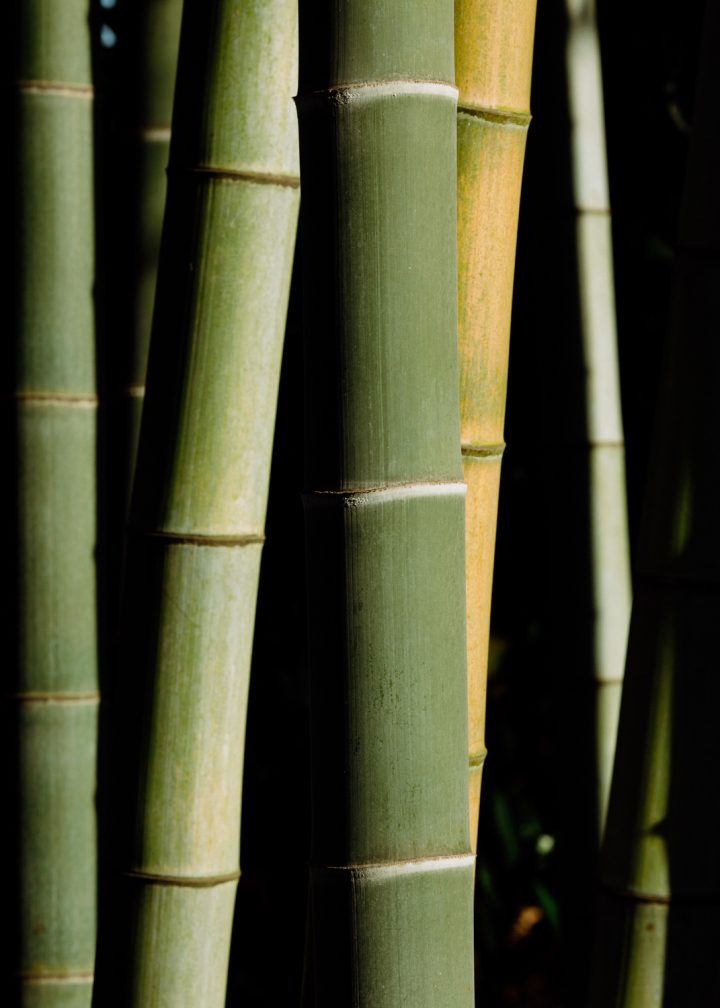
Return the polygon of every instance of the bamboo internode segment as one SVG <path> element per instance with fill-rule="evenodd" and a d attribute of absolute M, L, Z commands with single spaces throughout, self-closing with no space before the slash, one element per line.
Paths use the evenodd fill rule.
<path fill-rule="evenodd" d="M 5 781 L 8 810 L 4 841 L 8 876 L 18 885 L 15 899 L 4 900 L 5 933 L 13 936 L 14 961 L 4 960 L 3 1002 L 57 1008 L 88 1008 L 91 998 L 95 937 L 95 786 L 98 682 L 95 613 L 95 479 L 96 417 L 93 288 L 94 264 L 91 49 L 85 0 L 29 0 L 12 5 L 8 74 L 15 82 L 7 101 L 13 133 L 7 149 L 11 174 L 13 322 L 5 424 L 6 453 L 14 462 L 14 487 L 7 493 L 13 554 L 5 567 L 16 580 L 5 585 L 7 598 L 16 600 L 5 613 L 12 658 L 6 677 L 6 738 L 11 741 Z"/>
<path fill-rule="evenodd" d="M 589 501 L 589 552 L 591 568 L 591 657 L 595 691 L 597 802 L 598 823 L 601 830 L 609 795 L 631 606 L 630 550 L 627 517 L 623 428 L 621 413 L 612 248 L 600 52 L 594 0 L 567 0 L 566 59 L 575 222 L 578 303 L 584 382 L 584 416 L 577 419 L 570 437 L 577 442 L 579 429 L 584 431 L 587 455 L 580 464 L 587 472 L 587 497 Z"/>
<path fill-rule="evenodd" d="M 720 758 L 720 741 L 714 722 L 720 699 L 716 657 L 718 610 L 720 603 L 720 543 L 717 520 L 720 503 L 720 453 L 717 440 L 720 363 L 717 334 L 720 323 L 720 203 L 716 182 L 720 168 L 720 65 L 716 57 L 720 34 L 720 8 L 712 3 L 707 6 L 695 115 L 680 226 L 672 315 L 662 378 L 641 537 L 617 748 L 602 860 L 603 890 L 591 1005 L 639 1008 L 712 1002 L 720 988 L 720 966 L 717 955 L 717 905 L 720 900 L 720 863 L 715 835 L 720 817 L 716 795 Z"/>
<path fill-rule="evenodd" d="M 130 743 L 138 784 L 131 786 L 132 834 L 123 853 L 119 900 L 129 904 L 128 932 L 114 936 L 108 919 L 100 959 L 103 997 L 124 1007 L 219 1008 L 223 1007 L 238 869 L 245 720 L 256 594 L 264 525 L 276 401 L 299 197 L 297 186 L 258 185 L 245 174 L 298 179 L 297 125 L 292 101 L 297 71 L 295 4 L 287 0 L 191 0 L 184 5 L 171 143 L 168 189 L 137 470 L 131 510 L 123 620 L 124 654 L 119 715 L 124 732 L 132 732 L 138 696 L 146 700 L 138 738 Z M 217 172 L 195 171 L 211 165 Z"/>
<path fill-rule="evenodd" d="M 123 185 L 125 202 L 116 212 L 119 218 L 114 238 L 117 261 L 107 282 L 126 308 L 118 315 L 109 390 L 114 423 L 119 427 L 115 450 L 124 473 L 123 506 L 129 500 L 141 418 L 166 188 L 166 178 L 171 132 L 170 128 L 183 0 L 142 0 L 129 11 L 121 48 L 120 94 L 116 99 L 120 138 L 118 154 L 124 169 Z M 119 203 L 116 189 L 107 192 L 114 209 Z"/>
<path fill-rule="evenodd" d="M 474 850 L 477 836 L 482 768 L 485 755 L 485 708 L 491 596 L 504 421 L 517 224 L 527 129 L 536 0 L 455 0 L 455 63 L 459 97 L 458 122 L 458 256 L 461 434 L 464 477 L 468 486 L 466 529 L 467 666 L 468 671 L 470 835 Z"/>
<path fill-rule="evenodd" d="M 311 876 L 312 961 L 309 982 L 317 1006 L 355 1005 L 376 1008 L 473 1004 L 472 869 L 467 823 L 464 592 L 464 489 L 460 472 L 456 332 L 456 103 L 452 59 L 452 3 L 448 0 L 402 0 L 397 4 L 337 1 L 326 6 L 318 23 L 317 5 L 301 3 L 301 87 L 297 106 L 300 118 L 307 402 L 305 519 L 308 570 L 314 833 Z"/>

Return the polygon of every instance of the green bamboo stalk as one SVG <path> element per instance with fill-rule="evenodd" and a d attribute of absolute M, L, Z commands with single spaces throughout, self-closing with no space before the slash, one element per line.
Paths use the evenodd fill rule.
<path fill-rule="evenodd" d="M 585 431 L 587 458 L 592 594 L 592 674 L 595 682 L 597 799 L 598 823 L 602 826 L 608 801 L 618 721 L 631 603 L 630 559 L 625 478 L 625 454 L 620 399 L 612 249 L 600 53 L 594 0 L 566 0 L 567 16 L 566 60 L 571 131 L 571 154 L 576 236 L 577 277 L 585 393 Z"/>
<path fill-rule="evenodd" d="M 486 754 L 485 739 L 486 688 L 492 584 L 505 407 L 517 225 L 526 137 L 530 120 L 529 105 L 536 1 L 526 0 L 455 0 L 456 73 L 459 90 L 458 127 L 458 250 L 461 434 L 464 478 L 467 484 L 466 537 L 467 647 L 469 717 L 469 798 L 471 843 L 476 849 L 482 770 Z"/>
<path fill-rule="evenodd" d="M 717 614 L 720 603 L 720 542 L 716 524 L 720 501 L 720 449 L 718 443 L 720 363 L 717 334 L 720 323 L 720 195 L 716 186 L 720 165 L 720 65 L 716 57 L 720 38 L 720 7 L 708 3 L 696 109 L 680 225 L 672 320 L 663 376 L 640 547 L 616 756 L 603 853 L 601 914 L 590 1003 L 599 1008 L 631 1008 L 716 1003 L 720 992 L 717 904 L 720 899 L 720 862 L 716 839 L 720 816 L 715 794 L 720 763 L 720 743 L 713 719 L 720 703 L 720 687 L 716 667 Z"/>
<path fill-rule="evenodd" d="M 279 372 L 299 198 L 296 121 L 291 99 L 296 83 L 296 14 L 292 0 L 186 0 L 183 13 L 165 215 L 144 410 L 131 515 L 123 622 L 124 645 L 119 719 L 129 734 L 144 696 L 132 833 L 115 910 L 128 900 L 127 933 L 107 952 L 113 922 L 103 917 L 98 981 L 104 993 L 98 1003 L 149 1008 L 219 1008 L 223 1005 L 238 868 L 242 769 L 248 678 Z"/>
<path fill-rule="evenodd" d="M 171 114 L 178 53 L 182 0 L 145 0 L 131 8 L 124 41 L 126 50 L 123 95 L 129 94 L 123 161 L 130 166 L 132 201 L 128 223 L 132 230 L 130 248 L 122 249 L 132 272 L 121 295 L 131 300 L 130 333 L 122 333 L 122 365 L 117 376 L 119 395 L 124 404 L 126 438 L 124 448 L 125 494 L 129 501 L 145 388 L 145 381 L 166 189 L 166 171 L 169 155 Z"/>
<path fill-rule="evenodd" d="M 457 1007 L 473 1005 L 472 889 L 474 859 L 469 850 L 467 790 L 467 709 L 465 676 L 464 495 L 460 461 L 456 316 L 456 100 L 453 85 L 453 0 L 340 0 L 324 5 L 301 2 L 301 84 L 298 106 L 300 124 L 307 394 L 306 516 L 313 765 L 314 834 L 311 869 L 312 984 L 316 1006 Z"/>
<path fill-rule="evenodd" d="M 26 0 L 12 9 L 13 99 L 15 134 L 7 149 L 13 168 L 15 221 L 13 247 L 15 313 L 12 335 L 14 358 L 12 425 L 15 438 L 16 558 L 15 667 L 5 689 L 17 733 L 17 809 L 10 821 L 18 830 L 18 894 L 16 986 L 9 1003 L 35 1008 L 86 1008 L 90 1004 L 95 944 L 96 828 L 94 803 L 98 698 L 94 547 L 96 408 L 93 300 L 93 225 L 92 84 L 87 0 Z"/>

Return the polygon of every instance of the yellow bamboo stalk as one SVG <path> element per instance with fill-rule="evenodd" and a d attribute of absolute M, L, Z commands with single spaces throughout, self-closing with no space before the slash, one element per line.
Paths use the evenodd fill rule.
<path fill-rule="evenodd" d="M 469 710 L 469 787 L 471 836 L 474 850 L 477 834 L 482 768 L 485 756 L 485 707 L 491 595 L 499 484 L 502 457 L 510 324 L 518 213 L 526 137 L 530 120 L 529 103 L 536 0 L 455 0 L 456 79 L 459 90 L 458 125 L 458 234 L 461 433 L 464 477 L 467 484 L 466 539 L 467 645 Z"/>

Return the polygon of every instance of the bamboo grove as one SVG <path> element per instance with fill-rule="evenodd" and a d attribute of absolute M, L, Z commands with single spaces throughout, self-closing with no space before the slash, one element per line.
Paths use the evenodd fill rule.
<path fill-rule="evenodd" d="M 3 696 L 4 887 L 0 1003 L 11 1008 L 223 1008 L 237 1000 L 276 1004 L 240 936 L 254 926 L 240 882 L 247 822 L 300 791 L 313 826 L 307 839 L 290 815 L 283 844 L 307 848 L 305 926 L 292 936 L 303 972 L 276 962 L 287 1008 L 433 1008 L 580 1003 L 596 1008 L 673 1008 L 720 998 L 714 910 L 718 882 L 714 656 L 717 584 L 717 261 L 719 228 L 718 5 L 708 1 L 676 261 L 638 556 L 632 556 L 622 407 L 629 397 L 622 303 L 628 287 L 610 223 L 614 146 L 606 142 L 603 13 L 592 0 L 558 0 L 551 14 L 527 0 L 11 0 L 3 45 L 8 146 L 4 166 L 11 267 L 5 273 L 10 319 L 2 432 L 7 466 L 4 630 L 11 647 Z M 506 406 L 514 381 L 516 306 L 524 326 L 533 270 L 558 280 L 549 297 L 564 304 L 534 335 L 549 349 L 537 385 L 568 351 L 576 367 L 535 428 L 555 500 L 542 522 L 563 600 L 550 652 L 593 702 L 553 698 L 555 718 L 592 740 L 593 766 L 557 774 L 555 802 L 567 808 L 591 795 L 601 864 L 568 853 L 559 873 L 576 893 L 560 910 L 572 930 L 576 906 L 598 892 L 581 932 L 565 938 L 573 992 L 563 1001 L 511 982 L 491 987 L 483 970 L 491 958 L 483 899 L 492 902 L 492 825 L 512 833 L 494 772 L 492 690 L 503 645 L 491 615 L 498 520 L 516 534 L 502 491 L 521 466 L 504 458 Z M 249 802 L 245 782 L 267 789 L 262 767 L 246 761 L 246 725 L 257 715 L 251 680 L 265 671 L 253 648 L 257 597 L 272 574 L 262 562 L 271 471 L 288 453 L 273 451 L 278 399 L 303 437 L 298 456 L 297 541 L 304 553 L 304 634 L 294 634 L 281 604 L 272 613 L 304 724 L 310 779 L 279 729 L 285 696 L 266 725 L 288 769 L 282 787 Z M 553 72 L 568 176 L 559 230 L 571 241 L 570 268 L 539 261 L 557 247 L 546 234 L 526 236 L 515 281 L 518 229 L 544 178 L 523 197 L 523 174 L 532 174 L 531 86 L 537 21 L 557 25 Z M 496 944 L 509 960 L 538 922 L 550 933 L 553 903 L 541 884 Z M 279 921 L 287 912 L 277 885 L 269 912 Z M 583 773 L 583 796 L 562 788 Z M 525 850 L 521 828 L 506 849 Z M 592 970 L 582 960 L 595 932 Z M 292 584 L 291 556 L 279 574 Z"/>

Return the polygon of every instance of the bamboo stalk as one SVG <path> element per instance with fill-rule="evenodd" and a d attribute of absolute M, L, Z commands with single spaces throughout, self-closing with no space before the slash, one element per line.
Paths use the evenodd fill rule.
<path fill-rule="evenodd" d="M 102 1004 L 144 1007 L 217 1008 L 223 1007 L 238 868 L 243 749 L 249 666 L 283 336 L 299 198 L 296 122 L 291 100 L 296 80 L 296 16 L 292 0 L 185 0 L 171 141 L 168 187 L 144 410 L 131 515 L 123 621 L 124 657 L 119 721 L 130 735 L 139 699 L 145 698 L 139 746 L 138 786 L 131 791 L 135 812 L 124 877 L 101 937 Z M 113 931 L 112 912 L 128 902 L 127 934 Z"/>
<path fill-rule="evenodd" d="M 576 238 L 578 296 L 585 392 L 585 439 L 587 458 L 592 599 L 592 651 L 596 722 L 597 811 L 600 828 L 605 816 L 611 779 L 631 605 L 630 557 L 625 480 L 625 454 L 620 399 L 610 216 L 600 54 L 594 0 L 567 0 L 566 60 L 571 131 L 571 152 Z"/>
<path fill-rule="evenodd" d="M 720 582 L 720 553 L 716 519 L 720 502 L 720 454 L 717 438 L 720 371 L 717 332 L 720 321 L 720 200 L 716 183 L 720 166 L 720 65 L 716 59 L 720 35 L 720 7 L 708 3 L 696 109 L 681 218 L 670 334 L 661 388 L 640 546 L 617 748 L 603 854 L 601 915 L 590 1004 L 627 1008 L 716 1003 L 720 989 L 717 906 L 720 895 L 720 866 L 716 838 L 720 816 L 714 795 L 720 764 L 720 744 L 714 722 L 720 699 L 715 659 Z"/>
<path fill-rule="evenodd" d="M 93 233 L 92 80 L 86 0 L 27 0 L 11 10 L 14 135 L 7 154 L 12 159 L 14 222 L 13 256 L 15 309 L 12 336 L 14 366 L 10 430 L 14 439 L 16 521 L 14 607 L 15 667 L 6 680 L 6 697 L 16 737 L 13 790 L 18 804 L 5 829 L 17 828 L 17 863 L 7 870 L 18 875 L 18 909 L 8 934 L 16 935 L 15 987 L 8 1003 L 37 1008 L 87 1008 L 91 998 L 95 940 L 96 828 L 94 802 L 98 697 L 94 551 L 96 410 L 93 301 Z"/>
<path fill-rule="evenodd" d="M 298 102 L 301 154 L 307 397 L 306 511 L 314 833 L 311 866 L 312 969 L 308 980 L 317 1006 L 470 1006 L 473 1002 L 472 895 L 474 857 L 469 852 L 466 763 L 467 745 L 463 561 L 465 490 L 460 467 L 456 333 L 456 93 L 453 82 L 453 8 L 451 0 L 406 0 L 390 5 L 374 0 L 340 0 L 324 5 L 301 2 L 301 84 Z"/>
<path fill-rule="evenodd" d="M 482 770 L 485 757 L 485 710 L 491 598 L 506 393 L 512 295 L 518 215 L 526 137 L 530 120 L 529 103 L 536 2 L 529 0 L 455 0 L 456 73 L 459 90 L 458 127 L 458 233 L 461 436 L 464 477 L 467 483 L 466 536 L 467 648 L 469 715 L 469 798 L 471 842 L 476 849 Z"/>
<path fill-rule="evenodd" d="M 182 0 L 145 0 L 131 10 L 127 29 L 124 84 L 130 87 L 130 97 L 124 110 L 127 123 L 124 140 L 123 160 L 132 173 L 131 204 L 124 226 L 131 231 L 129 248 L 124 248 L 130 275 L 123 275 L 123 287 L 120 296 L 130 301 L 130 332 L 121 333 L 122 345 L 116 348 L 122 359 L 117 376 L 117 390 L 123 403 L 125 439 L 124 446 L 125 497 L 129 500 L 145 389 L 145 381 L 166 189 L 166 170 L 169 155 L 172 103 L 177 63 Z"/>

